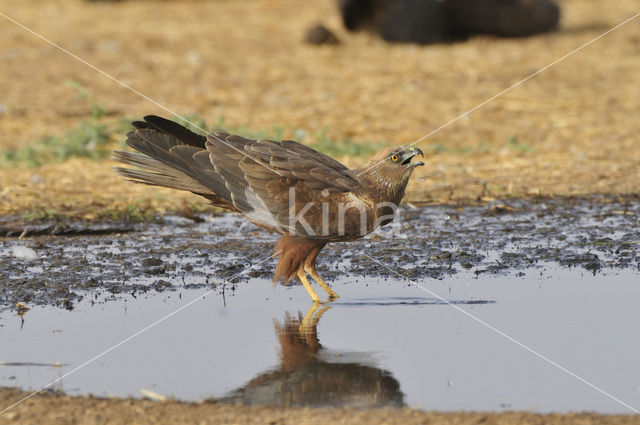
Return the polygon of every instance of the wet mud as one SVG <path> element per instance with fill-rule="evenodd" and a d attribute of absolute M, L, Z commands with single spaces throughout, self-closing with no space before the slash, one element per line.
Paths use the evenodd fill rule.
<path fill-rule="evenodd" d="M 399 210 L 399 219 L 360 241 L 329 244 L 318 259 L 318 271 L 328 281 L 341 277 L 384 279 L 398 279 L 398 273 L 417 282 L 447 278 L 463 271 L 479 275 L 517 275 L 528 269 L 543 269 L 551 265 L 583 269 L 595 275 L 607 269 L 640 269 L 640 197 L 588 197 L 576 199 L 546 199 L 498 201 L 478 206 L 445 205 L 417 207 L 406 205 Z M 17 302 L 29 305 L 53 305 L 70 310 L 82 298 L 97 299 L 110 294 L 137 294 L 181 288 L 218 288 L 221 295 L 232 295 L 236 285 L 251 278 L 271 279 L 275 260 L 269 259 L 278 236 L 264 231 L 231 214 L 192 217 L 164 216 L 152 222 L 68 223 L 40 222 L 23 223 L 11 217 L 4 217 L 0 222 L 0 309 L 16 308 Z"/>

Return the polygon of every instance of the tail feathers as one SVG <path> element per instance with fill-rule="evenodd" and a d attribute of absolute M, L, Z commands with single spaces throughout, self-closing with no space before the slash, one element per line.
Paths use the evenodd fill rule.
<path fill-rule="evenodd" d="M 135 128 L 140 129 L 153 129 L 172 136 L 186 144 L 203 149 L 205 149 L 206 137 L 195 133 L 177 123 L 158 116 L 150 115 L 144 117 L 144 121 L 137 121 L 132 123 Z"/>
<path fill-rule="evenodd" d="M 205 197 L 218 207 L 238 211 L 233 203 L 230 191 L 226 187 L 224 179 L 218 174 L 210 160 L 209 153 L 204 147 L 206 138 L 197 135 L 173 122 L 157 117 L 145 117 L 146 122 L 134 122 L 136 130 L 128 133 L 126 143 L 140 153 L 119 151 L 115 152 L 114 160 L 137 167 L 133 169 L 118 167 L 116 171 L 133 182 L 166 187 L 192 192 Z M 197 137 L 201 143 L 202 147 L 195 146 Z"/>
<path fill-rule="evenodd" d="M 122 163 L 137 167 L 140 169 L 133 169 L 117 167 L 116 171 L 128 179 L 134 182 L 167 187 L 191 192 L 208 197 L 216 194 L 195 180 L 191 177 L 177 169 L 145 155 L 129 152 L 115 151 L 114 159 Z"/>
<path fill-rule="evenodd" d="M 150 129 L 140 129 L 128 134 L 127 144 L 133 148 L 154 160 L 146 164 L 149 170 L 155 171 L 158 167 L 162 167 L 162 174 L 169 174 L 172 169 L 178 170 L 182 174 L 202 186 L 208 188 L 208 192 L 214 193 L 230 202 L 231 196 L 221 176 L 215 172 L 214 168 L 209 159 L 208 151 L 184 143 L 173 136 Z M 201 160 L 195 159 L 196 154 L 201 154 Z M 144 161 L 138 157 L 137 162 Z M 141 164 L 130 164 L 137 166 Z"/>
<path fill-rule="evenodd" d="M 189 176 L 190 173 L 189 168 L 181 163 L 176 163 L 175 158 L 170 154 L 170 149 L 177 146 L 187 146 L 178 139 L 173 136 L 149 129 L 140 129 L 136 131 L 128 133 L 127 145 L 144 154 L 162 163 L 178 169 Z"/>

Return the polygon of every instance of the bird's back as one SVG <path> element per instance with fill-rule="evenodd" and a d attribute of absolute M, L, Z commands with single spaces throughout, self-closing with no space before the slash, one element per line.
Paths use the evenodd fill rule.
<path fill-rule="evenodd" d="M 372 231 L 375 214 L 366 189 L 353 171 L 330 157 L 294 141 L 252 140 L 220 131 L 206 136 L 199 135 L 174 122 L 155 116 L 147 116 L 144 120 L 132 123 L 137 129 L 128 134 L 127 144 L 140 153 L 116 151 L 115 159 L 138 169 L 119 167 L 118 172 L 136 182 L 189 191 L 205 197 L 215 206 L 242 213 L 250 222 L 282 234 L 287 233 L 300 237 L 327 240 L 348 240 L 362 236 Z"/>

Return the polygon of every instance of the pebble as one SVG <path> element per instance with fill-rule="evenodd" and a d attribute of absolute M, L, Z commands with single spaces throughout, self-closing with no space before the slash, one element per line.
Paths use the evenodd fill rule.
<path fill-rule="evenodd" d="M 18 259 L 29 261 L 31 260 L 35 260 L 40 258 L 36 251 L 30 248 L 23 246 L 14 246 L 9 248 L 12 256 Z"/>

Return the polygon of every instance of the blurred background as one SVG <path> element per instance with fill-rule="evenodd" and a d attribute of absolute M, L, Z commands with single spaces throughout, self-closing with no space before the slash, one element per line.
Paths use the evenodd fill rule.
<path fill-rule="evenodd" d="M 56 0 L 41 2 L 0 0 L 1 13 L 148 97 L 142 97 L 5 18 L 0 19 L 0 214 L 26 214 L 36 218 L 69 215 L 90 219 L 121 216 L 134 217 L 170 210 L 194 211 L 206 204 L 194 196 L 124 183 L 112 170 L 111 149 L 120 148 L 130 121 L 151 113 L 172 118 L 159 104 L 207 130 L 221 128 L 250 137 L 291 138 L 325 152 L 354 167 L 362 165 L 373 152 L 386 145 L 406 145 L 422 137 L 639 12 L 637 1 L 559 0 L 555 3 L 526 0 L 487 1 L 482 9 L 478 2 L 354 1 L 318 0 L 102 1 Z M 590 193 L 637 193 L 640 181 L 640 60 L 640 21 L 636 19 L 420 142 L 428 163 L 416 172 L 407 190 L 409 203 L 472 202 L 514 196 L 571 195 Z M 433 9 L 442 2 L 452 9 Z"/>

